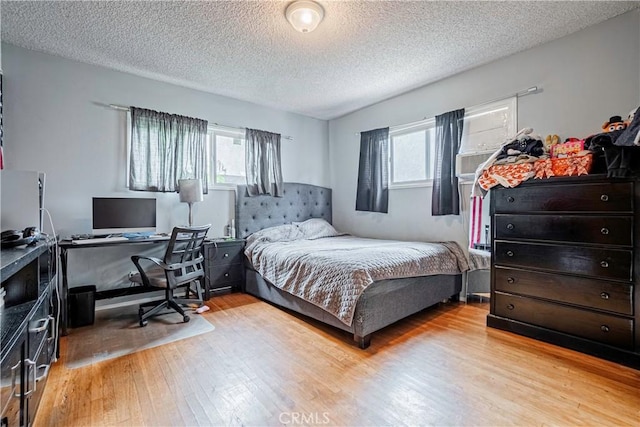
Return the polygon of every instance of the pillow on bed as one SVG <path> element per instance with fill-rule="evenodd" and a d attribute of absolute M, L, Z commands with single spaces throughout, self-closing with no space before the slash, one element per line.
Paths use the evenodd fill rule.
<path fill-rule="evenodd" d="M 298 227 L 292 224 L 285 224 L 282 225 L 266 228 L 253 233 L 247 237 L 247 246 L 256 241 L 269 242 L 284 242 L 296 240 L 305 238 Z"/>
<path fill-rule="evenodd" d="M 338 236 L 345 234 L 339 232 L 330 224 L 326 220 L 319 218 L 314 218 L 301 222 L 295 222 L 292 224 L 296 225 L 304 237 L 302 238 L 310 240 Z"/>

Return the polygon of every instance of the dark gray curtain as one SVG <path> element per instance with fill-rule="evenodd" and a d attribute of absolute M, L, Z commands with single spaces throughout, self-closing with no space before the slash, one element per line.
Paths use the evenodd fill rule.
<path fill-rule="evenodd" d="M 168 192 L 174 192 L 178 190 L 178 179 L 201 179 L 204 193 L 208 193 L 208 164 L 206 152 L 207 121 L 198 119 L 134 107 L 130 107 L 131 119 L 131 141 L 129 183 L 129 189 L 143 191 Z"/>
<path fill-rule="evenodd" d="M 432 192 L 432 216 L 451 215 L 459 215 L 459 205 L 458 182 L 455 169 L 455 158 L 459 148 L 462 136 L 465 109 L 461 109 L 442 114 L 435 117 L 436 125 L 436 150 L 434 177 Z"/>
<path fill-rule="evenodd" d="M 264 131 L 250 129 L 246 129 L 246 140 L 245 144 L 247 191 L 250 196 L 255 196 L 261 194 L 270 194 L 276 197 L 282 197 L 281 149 L 280 150 L 281 135 Z"/>
<path fill-rule="evenodd" d="M 368 211 L 386 213 L 388 212 L 388 196 L 389 174 L 388 168 L 389 148 L 389 127 L 361 133 L 359 167 L 356 206 L 356 211 Z"/>

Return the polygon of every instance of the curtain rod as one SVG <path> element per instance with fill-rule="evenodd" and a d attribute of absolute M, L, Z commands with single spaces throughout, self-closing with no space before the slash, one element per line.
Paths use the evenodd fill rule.
<path fill-rule="evenodd" d="M 488 101 L 483 102 L 467 108 L 473 108 L 489 104 L 503 100 L 513 97 L 521 97 L 541 92 L 542 89 L 538 86 L 533 86 L 524 90 L 514 93 L 515 94 L 505 96 Z M 410 128 L 413 126 L 418 125 L 431 118 L 428 117 L 424 117 L 423 119 L 412 122 L 399 125 L 389 126 L 390 129 L 395 128 Z M 360 136 L 359 131 L 354 135 Z"/>
<path fill-rule="evenodd" d="M 116 110 L 123 111 L 130 111 L 129 107 L 113 104 L 109 104 L 109 107 Z M 245 127 L 232 126 L 216 123 L 214 121 L 213 125 L 221 127 L 226 127 L 232 129 L 239 129 L 244 130 L 247 128 Z M 294 140 L 292 136 L 285 135 L 281 135 L 281 139 L 292 140 Z"/>

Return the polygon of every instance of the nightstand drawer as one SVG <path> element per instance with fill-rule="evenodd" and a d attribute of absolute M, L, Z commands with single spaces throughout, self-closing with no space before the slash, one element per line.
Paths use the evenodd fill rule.
<path fill-rule="evenodd" d="M 227 265 L 220 264 L 216 265 L 211 265 L 208 272 L 208 279 L 209 279 L 211 288 L 214 288 L 226 282 L 241 281 L 243 274 L 242 268 L 242 264 L 233 264 Z"/>
<path fill-rule="evenodd" d="M 516 239 L 539 240 L 618 245 L 623 246 L 632 246 L 633 224 L 633 216 L 609 216 L 549 215 L 504 215 L 496 214 L 495 219 L 495 239 Z"/>
<path fill-rule="evenodd" d="M 576 185 L 558 184 L 527 186 L 510 189 L 499 188 L 492 192 L 492 196 L 496 213 L 565 212 L 633 212 L 633 183 L 627 182 L 625 183 L 600 183 Z"/>
<path fill-rule="evenodd" d="M 629 250 L 610 249 L 561 245 L 525 243 L 519 243 L 508 241 L 496 241 L 495 246 L 494 261 L 496 265 L 511 267 L 521 267 L 594 277 L 598 278 L 631 281 L 633 277 L 633 252 Z"/>
<path fill-rule="evenodd" d="M 211 245 L 209 247 L 209 251 L 208 260 L 212 265 L 221 264 L 225 264 L 242 263 L 242 253 L 244 245 L 243 244 L 221 244 L 216 247 Z"/>
<path fill-rule="evenodd" d="M 496 292 L 495 296 L 495 315 L 512 319 L 599 342 L 618 347 L 628 349 L 633 349 L 633 319 L 619 317 L 543 301 Z"/>
<path fill-rule="evenodd" d="M 617 283 L 579 277 L 529 271 L 499 267 L 495 267 L 495 290 L 510 293 L 542 298 L 575 305 L 617 313 L 624 315 L 633 315 L 633 285 L 624 283 Z"/>

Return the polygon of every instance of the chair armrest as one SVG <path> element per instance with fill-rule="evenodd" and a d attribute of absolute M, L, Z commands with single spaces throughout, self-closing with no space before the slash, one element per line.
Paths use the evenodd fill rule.
<path fill-rule="evenodd" d="M 147 260 L 152 262 L 156 264 L 164 269 L 169 269 L 167 264 L 162 260 L 158 258 L 145 256 L 135 255 L 130 257 L 137 267 L 139 264 L 139 260 Z"/>
<path fill-rule="evenodd" d="M 149 261 L 157 265 L 166 270 L 169 269 L 167 264 L 159 258 L 143 256 L 135 255 L 130 257 L 138 271 L 142 280 L 144 286 L 151 287 L 151 285 L 144 269 L 140 264 L 140 260 L 144 260 Z"/>

